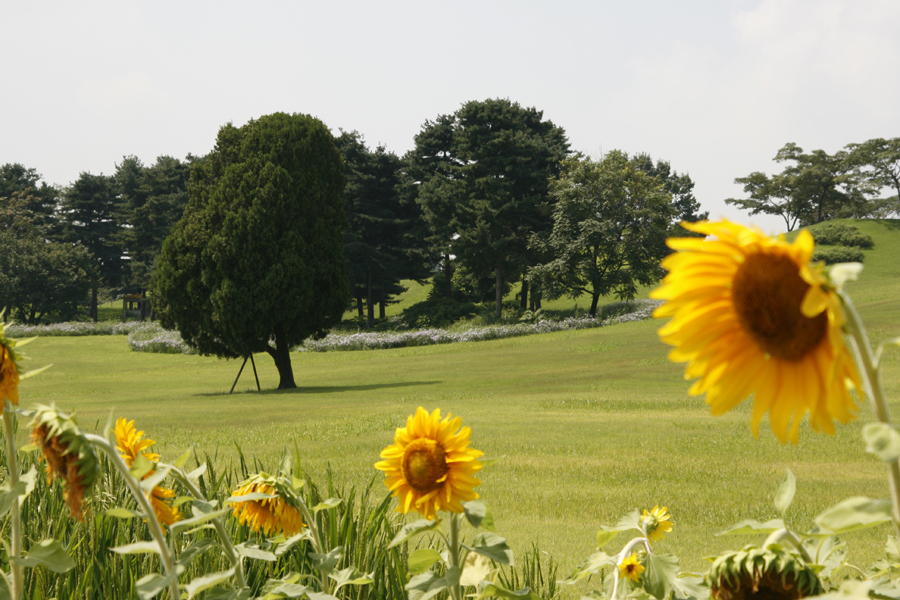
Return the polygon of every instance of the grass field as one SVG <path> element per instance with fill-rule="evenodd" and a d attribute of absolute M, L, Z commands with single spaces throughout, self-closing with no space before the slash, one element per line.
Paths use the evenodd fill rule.
<path fill-rule="evenodd" d="M 484 469 L 479 492 L 493 508 L 499 532 L 507 536 L 519 554 L 535 543 L 561 564 L 563 574 L 593 550 L 596 530 L 634 508 L 667 505 L 678 525 L 659 549 L 680 555 L 684 569 L 705 570 L 704 557 L 762 539 L 713 537 L 713 533 L 745 518 L 776 518 L 771 497 L 786 468 L 796 473 L 799 484 L 792 518 L 800 529 L 810 525 L 812 516 L 850 495 L 888 496 L 884 472 L 879 460 L 866 453 L 858 431 L 873 415 L 865 405 L 857 422 L 839 428 L 835 437 L 818 435 L 803 427 L 799 446 L 782 446 L 764 424 L 759 441 L 752 438 L 747 405 L 723 417 L 711 418 L 702 399 L 689 397 L 681 366 L 669 363 L 655 332 L 660 323 L 642 322 L 597 329 L 485 342 L 376 351 L 293 354 L 297 390 L 276 392 L 277 374 L 270 358 L 256 356 L 263 393 L 256 392 L 251 373 L 246 369 L 234 394 L 227 394 L 241 363 L 195 356 L 136 353 L 129 351 L 124 336 L 40 338 L 28 347 L 29 369 L 53 363 L 53 368 L 21 384 L 22 405 L 56 402 L 61 408 L 76 410 L 85 429 L 101 429 L 110 411 L 132 419 L 159 443 L 163 459 L 173 460 L 190 445 L 226 464 L 236 458 L 235 444 L 270 466 L 282 450 L 297 445 L 305 461 L 302 467 L 317 479 L 329 463 L 344 485 L 362 485 L 376 474 L 372 466 L 398 426 L 420 405 L 458 414 L 473 430 L 473 445 L 500 461 Z M 875 343 L 900 335 L 900 263 L 893 254 L 900 245 L 900 223 L 858 222 L 876 240 L 861 280 L 850 288 Z M 887 527 L 849 535 L 852 562 L 867 564 L 879 556 Z M 900 400 L 900 348 L 885 351 L 884 378 L 889 399 Z"/>

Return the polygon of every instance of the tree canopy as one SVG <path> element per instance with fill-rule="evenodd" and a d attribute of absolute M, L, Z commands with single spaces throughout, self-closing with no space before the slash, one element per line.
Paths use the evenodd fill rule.
<path fill-rule="evenodd" d="M 254 120 L 239 128 L 229 124 L 220 129 L 214 151 L 192 167 L 187 209 L 161 248 L 152 290 L 162 325 L 179 330 L 186 343 L 205 354 L 237 358 L 264 351 L 273 357 L 280 376 L 279 389 L 295 387 L 289 351 L 307 337 L 321 335 L 342 316 L 347 302 L 347 281 L 343 256 L 343 238 L 346 222 L 341 195 L 344 183 L 342 158 L 326 125 L 308 115 L 277 113 Z"/>

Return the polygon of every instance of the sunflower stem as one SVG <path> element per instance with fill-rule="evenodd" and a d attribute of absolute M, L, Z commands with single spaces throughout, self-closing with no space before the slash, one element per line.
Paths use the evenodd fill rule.
<path fill-rule="evenodd" d="M 85 438 L 106 453 L 114 467 L 119 471 L 139 506 L 143 512 L 151 535 L 159 547 L 161 560 L 165 569 L 166 575 L 175 574 L 175 566 L 172 552 L 150 501 L 137 479 L 131 475 L 130 470 L 115 447 L 106 439 L 100 436 L 92 434 L 84 434 Z M 170 598 L 174 600 L 180 600 L 181 596 L 178 583 L 178 576 L 174 575 L 169 586 Z"/>
<path fill-rule="evenodd" d="M 614 573 L 613 589 L 609 600 L 617 600 L 618 589 L 620 580 L 623 579 L 619 570 L 619 566 L 628 555 L 633 552 L 635 547 L 642 544 L 648 554 L 652 553 L 651 546 L 648 537 L 635 537 L 614 557 L 615 562 Z M 644 529 L 642 525 L 642 533 Z"/>
<path fill-rule="evenodd" d="M 882 423 L 891 425 L 891 418 L 882 383 L 880 368 L 873 354 L 867 334 L 858 313 L 849 296 L 840 288 L 838 293 L 841 300 L 847 317 L 846 326 L 853 342 L 857 359 L 862 366 L 864 386 L 878 420 Z M 900 537 L 900 462 L 896 459 L 887 463 L 892 505 L 892 511 L 895 533 Z"/>
<path fill-rule="evenodd" d="M 459 515 L 455 513 L 450 514 L 449 529 L 449 548 L 450 568 L 458 570 L 461 576 L 460 563 L 460 555 L 459 550 L 460 546 L 459 539 Z M 462 600 L 462 589 L 457 578 L 457 583 L 451 586 L 450 590 L 454 600 Z"/>
<path fill-rule="evenodd" d="M 15 443 L 14 418 L 13 407 L 9 401 L 5 399 L 5 406 L 3 413 L 4 435 L 6 439 L 6 447 L 8 466 L 9 483 L 11 490 L 18 482 L 20 476 Z M 13 505 L 11 509 L 11 524 L 10 555 L 17 558 L 21 556 L 21 540 L 22 536 L 21 525 L 20 500 L 17 496 L 13 501 Z M 23 568 L 11 559 L 10 564 L 12 600 L 21 600 L 23 596 Z"/>
<path fill-rule="evenodd" d="M 212 522 L 216 530 L 219 540 L 227 559 L 235 570 L 235 577 L 239 589 L 247 587 L 246 579 L 243 568 L 243 563 L 236 551 L 233 543 L 225 528 L 222 516 L 214 518 Z M 177 481 L 188 490 L 192 497 L 205 499 L 201 491 L 187 476 L 182 469 L 172 467 L 170 472 Z"/>
<path fill-rule="evenodd" d="M 302 497 L 298 493 L 296 496 L 299 502 L 302 514 L 306 522 L 308 527 L 312 533 L 312 539 L 316 552 L 323 555 L 326 554 L 317 525 L 306 504 Z M 326 594 L 331 594 L 328 574 L 325 570 L 320 570 L 320 581 L 322 588 L 322 592 Z"/>

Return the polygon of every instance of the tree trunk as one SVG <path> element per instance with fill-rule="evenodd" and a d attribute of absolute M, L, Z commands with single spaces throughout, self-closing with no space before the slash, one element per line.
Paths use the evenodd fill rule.
<path fill-rule="evenodd" d="M 452 272 L 449 254 L 444 254 L 444 264 L 445 286 L 446 298 L 452 299 Z"/>
<path fill-rule="evenodd" d="M 145 295 L 144 290 L 141 290 L 140 295 L 140 321 L 145 322 L 146 313 L 145 304 Z"/>
<path fill-rule="evenodd" d="M 367 308 L 366 329 L 372 329 L 374 322 L 374 314 L 373 291 L 373 279 L 371 266 L 368 268 L 367 275 Z"/>
<path fill-rule="evenodd" d="M 290 355 L 290 349 L 284 338 L 283 328 L 280 326 L 275 326 L 275 348 L 267 346 L 266 351 L 273 359 L 279 374 L 280 379 L 278 389 L 294 389 L 297 387 L 294 380 Z"/>
<path fill-rule="evenodd" d="M 379 303 L 379 317 L 383 322 L 386 318 L 386 292 L 383 286 L 381 290 L 381 295 Z"/>
<path fill-rule="evenodd" d="M 520 307 L 523 311 L 528 309 L 528 302 L 529 282 L 523 276 L 521 288 L 521 292 Z"/>
<path fill-rule="evenodd" d="M 92 287 L 91 299 L 90 314 L 96 324 L 98 320 L 98 309 L 97 305 L 98 297 L 98 291 L 96 287 Z"/>
<path fill-rule="evenodd" d="M 597 307 L 600 295 L 599 293 L 592 293 L 592 300 L 590 309 L 589 314 L 592 317 L 596 317 Z"/>
<path fill-rule="evenodd" d="M 364 315 L 362 296 L 361 293 L 357 290 L 356 297 L 358 316 L 361 319 Z"/>
<path fill-rule="evenodd" d="M 495 316 L 498 320 L 502 315 L 503 285 L 503 276 L 502 263 L 498 261 L 495 272 L 495 287 L 496 291 L 495 302 Z"/>

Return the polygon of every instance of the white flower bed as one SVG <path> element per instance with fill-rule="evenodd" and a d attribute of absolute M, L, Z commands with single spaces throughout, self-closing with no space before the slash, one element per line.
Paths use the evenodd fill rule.
<path fill-rule="evenodd" d="M 515 337 L 566 330 L 595 328 L 612 324 L 644 320 L 650 318 L 652 311 L 662 303 L 652 300 L 640 300 L 633 302 L 637 307 L 636 311 L 603 320 L 589 317 L 569 318 L 559 321 L 542 320 L 536 323 L 477 327 L 458 332 L 441 329 L 430 329 L 401 332 L 364 332 L 352 334 L 331 334 L 320 340 L 307 340 L 295 350 L 302 352 L 309 351 L 319 352 L 382 349 L 489 340 Z"/>
<path fill-rule="evenodd" d="M 9 325 L 6 329 L 6 335 L 13 338 L 27 338 L 37 336 L 80 336 L 103 335 L 125 335 L 133 332 L 159 328 L 157 323 L 133 321 L 120 322 L 116 321 L 83 322 L 77 321 L 75 322 L 66 322 L 43 325 L 26 325 L 14 323 Z"/>
<path fill-rule="evenodd" d="M 134 331 L 128 334 L 128 345 L 134 351 L 140 352 L 186 354 L 195 354 L 196 350 L 191 348 L 183 341 L 179 332 L 166 330 L 155 323 L 155 327 Z"/>

